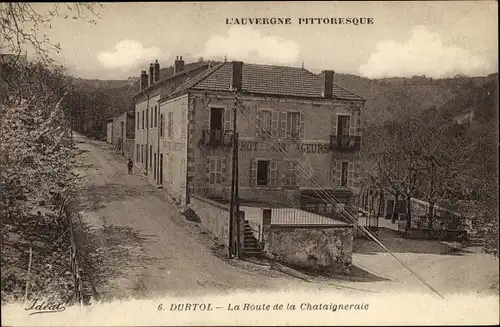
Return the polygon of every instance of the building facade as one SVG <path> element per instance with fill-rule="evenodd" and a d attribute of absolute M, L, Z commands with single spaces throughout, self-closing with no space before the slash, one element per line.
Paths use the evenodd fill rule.
<path fill-rule="evenodd" d="M 349 203 L 352 195 L 358 189 L 359 153 L 361 145 L 361 114 L 365 100 L 333 84 L 334 71 L 325 71 L 318 75 L 301 68 L 245 64 L 241 62 L 225 62 L 216 65 L 192 78 L 172 92 L 158 97 L 159 109 L 157 113 L 164 125 L 159 137 L 158 150 L 161 159 L 156 171 L 168 192 L 181 203 L 189 203 L 189 193 L 224 200 L 229 200 L 231 184 L 232 140 L 235 113 L 239 149 L 238 156 L 239 196 L 242 201 L 273 203 L 283 206 L 300 206 L 320 212 L 333 211 L 319 194 L 325 192 L 344 203 Z"/>
<path fill-rule="evenodd" d="M 159 186 L 163 185 L 164 150 L 160 140 L 164 137 L 163 133 L 165 130 L 165 116 L 161 114 L 158 102 L 162 96 L 170 93 L 189 79 L 208 69 L 212 62 L 203 62 L 193 63 L 185 65 L 184 61 L 181 57 L 177 57 L 173 66 L 161 70 L 158 61 L 150 64 L 149 73 L 142 71 L 140 78 L 140 90 L 133 98 L 135 106 L 134 118 L 135 120 L 135 135 L 133 157 L 137 169 L 141 170 Z"/>

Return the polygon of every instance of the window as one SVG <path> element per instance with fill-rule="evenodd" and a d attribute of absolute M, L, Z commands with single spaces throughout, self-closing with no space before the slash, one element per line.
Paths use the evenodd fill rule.
<path fill-rule="evenodd" d="M 168 112 L 168 123 L 167 121 L 168 127 L 167 133 L 168 137 L 173 137 L 173 112 Z"/>
<path fill-rule="evenodd" d="M 163 137 L 164 135 L 164 115 L 162 112 L 160 115 L 160 137 Z"/>
<path fill-rule="evenodd" d="M 347 187 L 347 182 L 348 176 L 347 172 L 348 168 L 348 162 L 342 162 L 341 173 L 341 186 L 345 187 L 346 185 Z"/>
<path fill-rule="evenodd" d="M 209 158 L 209 167 L 208 171 L 209 175 L 208 178 L 209 184 L 221 184 L 224 182 L 225 168 L 225 158 L 217 157 L 213 157 Z"/>
<path fill-rule="evenodd" d="M 146 118 L 146 128 L 149 128 L 149 109 L 146 109 L 146 116 L 145 114 Z"/>
<path fill-rule="evenodd" d="M 272 116 L 271 111 L 267 110 L 262 110 L 261 113 L 261 131 L 266 135 L 271 133 L 272 126 L 272 122 L 271 120 Z"/>
<path fill-rule="evenodd" d="M 151 106 L 150 119 L 150 128 L 153 128 L 154 118 L 153 106 L 152 108 Z"/>
<path fill-rule="evenodd" d="M 212 107 L 210 109 L 210 129 L 211 131 L 216 130 L 220 130 L 220 132 L 223 128 L 223 118 L 224 108 Z"/>
<path fill-rule="evenodd" d="M 154 111 L 155 109 L 154 113 L 155 117 L 154 115 L 154 127 L 157 127 L 157 122 L 158 112 L 157 107 L 155 104 Z"/>
<path fill-rule="evenodd" d="M 257 164 L 257 185 L 260 186 L 267 186 L 269 181 L 268 177 L 269 161 L 258 161 Z"/>
<path fill-rule="evenodd" d="M 142 124 L 141 122 L 142 126 L 143 131 L 144 130 L 145 124 L 145 114 L 143 109 L 142 114 Z"/>
<path fill-rule="evenodd" d="M 337 126 L 337 135 L 340 136 L 347 136 L 349 135 L 350 125 L 350 116 L 348 115 L 340 115 L 336 118 L 338 119 Z"/>
<path fill-rule="evenodd" d="M 334 182 L 335 186 L 346 187 L 351 187 L 355 186 L 355 168 L 359 168 L 359 163 L 350 162 L 346 161 L 336 161 L 335 164 L 335 173 L 334 171 L 335 181 Z"/>
<path fill-rule="evenodd" d="M 256 131 L 257 137 L 262 137 L 264 138 L 272 136 L 273 137 L 278 137 L 278 112 L 271 110 L 264 109 L 257 112 L 256 125 Z"/>
<path fill-rule="evenodd" d="M 290 160 L 286 160 L 288 161 L 284 161 L 284 175 L 283 186 L 286 187 L 297 187 L 298 185 L 298 179 L 297 164 Z"/>
<path fill-rule="evenodd" d="M 141 163 L 145 162 L 144 161 L 144 146 L 145 145 L 141 144 Z"/>
<path fill-rule="evenodd" d="M 300 114 L 297 112 L 288 112 L 287 115 L 287 136 L 293 138 L 299 138 L 300 120 Z"/>
<path fill-rule="evenodd" d="M 139 130 L 140 126 L 140 117 L 139 112 L 136 112 L 136 129 Z"/>
<path fill-rule="evenodd" d="M 274 187 L 276 186 L 277 166 L 277 161 L 273 160 L 261 160 L 255 159 L 251 161 L 251 170 L 250 175 L 251 179 L 250 182 L 251 186 L 265 186 Z"/>
<path fill-rule="evenodd" d="M 139 162 L 140 160 L 140 145 L 138 144 L 136 144 L 136 162 Z"/>

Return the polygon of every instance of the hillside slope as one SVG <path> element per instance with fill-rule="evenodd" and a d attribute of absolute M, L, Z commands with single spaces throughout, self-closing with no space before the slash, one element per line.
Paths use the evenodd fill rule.
<path fill-rule="evenodd" d="M 365 127 L 374 124 L 378 125 L 388 120 L 395 120 L 404 119 L 432 107 L 438 108 L 443 106 L 458 95 L 462 94 L 465 90 L 484 85 L 489 80 L 495 79 L 492 77 L 478 77 L 474 78 L 468 77 L 460 77 L 444 79 L 434 79 L 422 77 L 404 78 L 396 78 L 378 79 L 372 80 L 354 75 L 344 74 L 336 74 L 333 81 L 340 86 L 361 96 L 367 100 L 365 106 L 364 115 Z"/>

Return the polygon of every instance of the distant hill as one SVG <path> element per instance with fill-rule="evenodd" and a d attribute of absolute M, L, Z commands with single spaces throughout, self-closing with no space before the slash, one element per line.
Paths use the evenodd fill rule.
<path fill-rule="evenodd" d="M 86 86 L 94 88 L 103 89 L 112 89 L 130 86 L 137 82 L 134 80 L 108 80 L 90 79 L 76 78 L 72 78 L 72 83 L 77 86 Z"/>
<path fill-rule="evenodd" d="M 334 83 L 356 94 L 361 96 L 367 100 L 364 111 L 364 125 L 368 126 L 373 124 L 377 125 L 389 120 L 401 120 L 413 115 L 421 113 L 431 108 L 442 108 L 443 114 L 458 116 L 467 114 L 467 109 L 472 106 L 487 107 L 491 116 L 492 105 L 482 106 L 477 102 L 486 97 L 485 93 L 498 86 L 498 74 L 492 74 L 486 77 L 468 77 L 458 76 L 454 78 L 438 79 L 428 78 L 424 76 L 415 76 L 411 78 L 397 78 L 369 79 L 349 74 L 335 74 Z M 75 86 L 102 90 L 109 93 L 111 97 L 119 99 L 117 105 L 127 103 L 125 107 L 110 108 L 109 114 L 114 115 L 131 109 L 131 98 L 139 89 L 139 82 L 137 78 L 125 80 L 104 80 L 73 78 L 73 82 Z M 160 78 L 164 78 L 173 74 L 173 66 L 160 69 Z M 185 66 L 196 65 L 200 63 L 190 63 Z"/>
<path fill-rule="evenodd" d="M 440 108 L 456 97 L 465 93 L 469 94 L 468 90 L 475 90 L 485 84 L 498 78 L 498 74 L 493 74 L 487 77 L 461 77 L 442 79 L 435 79 L 418 76 L 410 78 L 394 78 L 376 79 L 372 80 L 354 75 L 346 74 L 336 74 L 334 78 L 334 83 L 352 92 L 361 96 L 367 100 L 365 106 L 364 115 L 365 127 L 374 124 L 379 124 L 387 120 L 400 119 L 404 119 L 413 113 L 419 113 L 432 107 Z"/>

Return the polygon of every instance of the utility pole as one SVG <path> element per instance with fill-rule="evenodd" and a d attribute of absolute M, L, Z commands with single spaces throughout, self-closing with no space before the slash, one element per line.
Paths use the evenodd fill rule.
<path fill-rule="evenodd" d="M 237 93 L 236 89 L 234 95 L 233 120 L 232 150 L 232 168 L 231 189 L 230 210 L 229 233 L 229 258 L 233 258 L 233 255 L 239 256 L 240 239 L 239 234 L 239 208 L 237 196 L 238 196 L 238 187 L 237 183 L 238 167 L 238 157 L 237 159 L 238 149 L 237 142 L 238 142 L 236 130 L 237 126 L 236 122 L 237 120 Z M 234 235 L 235 231 L 235 216 L 236 218 L 236 230 L 237 234 L 236 241 L 236 248 L 234 248 L 235 243 L 235 239 Z"/>
<path fill-rule="evenodd" d="M 241 242 L 240 238 L 241 232 L 241 222 L 239 200 L 239 149 L 238 145 L 239 135 L 235 130 L 234 135 L 234 145 L 235 167 L 235 201 L 234 207 L 235 205 L 236 229 L 236 257 L 240 259 L 241 249 Z M 237 104 L 235 107 L 235 113 L 237 110 Z"/>

